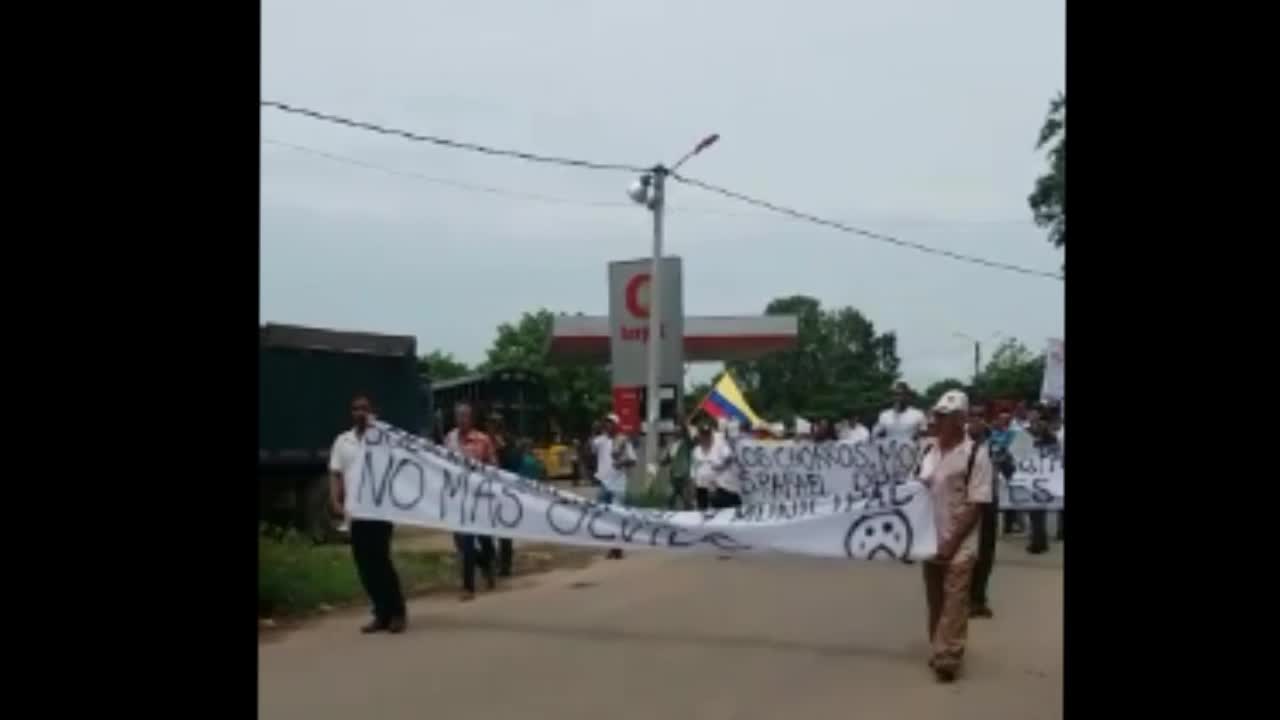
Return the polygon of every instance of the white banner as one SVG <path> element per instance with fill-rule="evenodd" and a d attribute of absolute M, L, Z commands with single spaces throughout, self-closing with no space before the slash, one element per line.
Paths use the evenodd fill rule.
<path fill-rule="evenodd" d="M 999 502 L 1001 510 L 1061 510 L 1065 508 L 1065 476 L 1063 463 L 1056 453 L 1029 456 L 1017 461 L 1014 475 L 1006 481 L 1003 477 L 998 485 L 1000 495 Z"/>
<path fill-rule="evenodd" d="M 829 442 L 742 440 L 731 443 L 744 501 L 748 506 L 771 506 L 801 505 L 819 499 L 836 497 L 849 504 L 865 503 L 873 507 L 895 506 L 904 488 L 915 487 L 921 444 L 895 439 L 875 439 L 857 443 Z M 1064 509 L 1064 475 L 1061 462 L 1055 458 L 1042 457 L 1030 437 L 1025 436 L 1026 455 L 1016 463 L 1015 474 L 1007 482 L 1003 476 L 996 478 L 1001 508 L 1017 510 L 1046 509 Z"/>
<path fill-rule="evenodd" d="M 362 441 L 360 461 L 347 472 L 348 510 L 355 519 L 377 519 L 403 524 L 527 540 L 602 547 L 653 548 L 687 552 L 738 553 L 785 553 L 864 559 L 924 559 L 936 554 L 936 533 L 928 494 L 919 482 L 906 482 L 881 498 L 814 497 L 793 503 L 765 503 L 715 511 L 666 512 L 599 504 L 551 486 L 473 462 L 422 439 L 380 422 L 367 430 Z"/>

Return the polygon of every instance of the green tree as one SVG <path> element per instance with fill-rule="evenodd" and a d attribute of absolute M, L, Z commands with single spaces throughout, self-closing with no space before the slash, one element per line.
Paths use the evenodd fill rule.
<path fill-rule="evenodd" d="M 974 383 L 973 393 L 979 399 L 987 402 L 998 399 L 1020 400 L 1033 403 L 1039 397 L 1044 370 L 1044 356 L 1033 354 L 1024 344 L 1011 338 L 1005 340 L 997 349 Z"/>
<path fill-rule="evenodd" d="M 1041 129 L 1036 147 L 1038 150 L 1050 146 L 1048 151 L 1049 171 L 1036 180 L 1033 191 L 1028 198 L 1036 224 L 1049 229 L 1049 240 L 1055 247 L 1062 248 L 1065 244 L 1065 142 L 1066 108 L 1065 93 L 1060 93 L 1052 101 L 1045 121 Z"/>
<path fill-rule="evenodd" d="M 958 389 L 968 393 L 970 392 L 969 384 L 963 381 L 953 378 L 947 378 L 931 384 L 925 390 L 921 399 L 922 406 L 927 409 L 933 407 L 945 392 Z"/>
<path fill-rule="evenodd" d="M 795 348 L 753 360 L 729 363 L 729 369 L 739 382 L 756 412 L 771 421 L 788 421 L 796 415 L 808 418 L 841 416 L 850 411 L 865 415 L 889 403 L 893 383 L 898 379 L 900 362 L 896 350 L 896 337 L 892 332 L 877 334 L 872 322 L 850 306 L 825 312 L 816 298 L 797 295 L 772 300 L 765 309 L 766 314 L 792 314 L 798 316 L 798 334 Z"/>
<path fill-rule="evenodd" d="M 549 310 L 540 309 L 531 313 L 526 311 L 516 323 L 502 323 L 497 329 L 497 335 L 481 369 L 491 369 L 500 367 L 517 368 L 538 372 L 545 378 L 548 389 L 548 404 L 553 417 L 564 432 L 580 435 L 588 430 L 592 421 L 603 416 L 612 404 L 610 378 L 605 368 L 592 364 L 549 358 L 549 352 L 553 315 Z"/>
<path fill-rule="evenodd" d="M 452 354 L 437 349 L 419 359 L 418 366 L 420 371 L 433 381 L 444 381 L 467 375 L 472 371 L 466 363 L 459 361 Z"/>

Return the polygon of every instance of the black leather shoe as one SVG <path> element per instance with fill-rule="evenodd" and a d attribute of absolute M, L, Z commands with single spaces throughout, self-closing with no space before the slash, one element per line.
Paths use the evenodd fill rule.
<path fill-rule="evenodd" d="M 387 626 L 388 633 L 399 634 L 404 632 L 407 626 L 407 621 L 404 616 L 400 616 L 391 619 Z"/>
<path fill-rule="evenodd" d="M 364 634 L 371 634 L 385 631 L 389 629 L 389 624 L 385 622 L 376 619 L 360 628 L 360 632 Z"/>

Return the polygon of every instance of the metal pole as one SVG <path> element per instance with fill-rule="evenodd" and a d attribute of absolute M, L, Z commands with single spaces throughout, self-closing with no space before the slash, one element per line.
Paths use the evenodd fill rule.
<path fill-rule="evenodd" d="M 667 169 L 659 164 L 653 171 L 653 195 L 650 207 L 653 213 L 653 242 L 650 281 L 647 375 L 647 429 L 644 454 L 646 469 L 646 490 L 652 486 L 657 474 L 658 434 L 658 423 L 660 400 L 658 381 L 659 381 L 661 334 L 661 279 L 660 274 L 663 238 L 664 192 Z"/>
<path fill-rule="evenodd" d="M 981 358 L 981 343 L 978 341 L 974 341 L 974 382 L 977 383 L 980 372 Z"/>

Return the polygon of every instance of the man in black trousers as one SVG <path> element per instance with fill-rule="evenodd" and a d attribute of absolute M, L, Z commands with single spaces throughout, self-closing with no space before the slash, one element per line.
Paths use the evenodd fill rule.
<path fill-rule="evenodd" d="M 1030 543 L 1026 551 L 1031 554 L 1042 554 L 1049 551 L 1049 543 L 1047 525 L 1047 510 L 1033 510 L 1028 513 L 1030 520 Z M 1047 421 L 1042 417 L 1037 417 L 1031 431 L 1038 452 L 1042 458 L 1048 456 L 1060 457 L 1060 447 L 1056 436 L 1049 427 Z"/>
<path fill-rule="evenodd" d="M 992 501 L 982 506 L 979 522 L 979 537 L 976 562 L 970 587 L 970 602 L 969 617 L 974 618 L 992 618 L 993 613 L 989 606 L 987 590 L 995 558 L 999 509 L 998 479 L 993 476 Z M 975 405 L 970 411 L 968 432 L 976 447 L 987 443 L 995 476 L 1004 475 L 1004 467 L 1007 463 L 1007 453 L 990 441 L 991 434 L 986 422 L 984 408 Z"/>
<path fill-rule="evenodd" d="M 392 522 L 377 520 L 352 519 L 350 523 L 351 547 L 360 581 L 372 604 L 373 620 L 361 628 L 362 633 L 388 632 L 401 634 L 406 628 L 406 608 L 398 577 L 391 556 Z M 332 509 L 338 515 L 347 515 L 347 503 L 354 489 L 361 458 L 361 442 L 372 420 L 373 408 L 370 400 L 365 394 L 356 394 L 351 403 L 352 428 L 339 435 L 333 445 L 329 464 L 330 478 L 330 498 Z"/>
<path fill-rule="evenodd" d="M 489 434 L 494 446 L 500 469 L 519 475 L 522 457 L 515 440 L 505 428 L 502 415 L 495 411 L 489 417 Z M 497 575 L 508 578 L 512 576 L 514 553 L 513 539 L 507 537 L 500 537 L 497 542 Z"/>
<path fill-rule="evenodd" d="M 494 563 L 495 559 L 493 536 L 454 532 L 455 545 L 460 555 L 463 587 L 462 601 L 472 601 L 475 597 L 475 569 L 478 564 L 484 575 L 487 587 L 491 590 L 495 587 Z M 444 444 L 448 448 L 478 463 L 494 466 L 499 463 L 492 438 L 474 426 L 472 405 L 460 401 L 455 407 L 455 428 L 446 435 Z"/>

